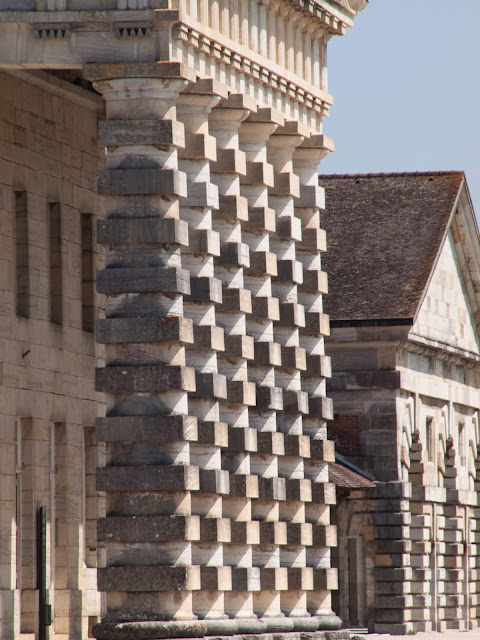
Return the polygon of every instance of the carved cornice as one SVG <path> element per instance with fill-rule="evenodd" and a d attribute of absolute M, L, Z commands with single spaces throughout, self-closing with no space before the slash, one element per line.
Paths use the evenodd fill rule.
<path fill-rule="evenodd" d="M 283 93 L 308 108 L 322 115 L 326 114 L 333 101 L 326 93 L 322 96 L 316 95 L 300 84 L 260 64 L 254 60 L 254 56 L 249 56 L 239 53 L 232 48 L 226 46 L 184 23 L 178 23 L 174 29 L 174 37 L 204 54 L 230 66 L 249 77 L 262 82 L 265 86 Z"/>
<path fill-rule="evenodd" d="M 427 343 L 423 337 L 412 336 L 409 340 L 400 342 L 397 349 L 443 361 L 453 365 L 465 367 L 467 369 L 480 370 L 480 355 L 470 352 L 452 347 L 448 345 L 434 344 Z"/>
<path fill-rule="evenodd" d="M 316 19 L 314 20 L 331 35 L 343 35 L 348 27 L 352 26 L 355 13 L 346 1 L 344 2 L 333 0 L 330 2 L 319 2 L 316 0 L 289 0 L 289 3 L 298 10 L 309 13 L 309 17 Z"/>

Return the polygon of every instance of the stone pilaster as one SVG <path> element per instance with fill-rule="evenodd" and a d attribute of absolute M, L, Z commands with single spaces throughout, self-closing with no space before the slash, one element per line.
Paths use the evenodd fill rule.
<path fill-rule="evenodd" d="M 255 610 L 265 618 L 272 617 L 282 618 L 281 594 L 287 588 L 288 570 L 281 562 L 281 547 L 287 543 L 287 524 L 280 522 L 281 505 L 285 499 L 285 480 L 280 474 L 279 461 L 284 452 L 283 435 L 277 431 L 277 412 L 283 409 L 282 390 L 275 385 L 275 365 L 281 365 L 280 345 L 274 343 L 273 320 L 279 317 L 278 300 L 272 297 L 271 279 L 276 273 L 276 258 L 270 251 L 270 234 L 275 228 L 275 214 L 268 204 L 268 186 L 273 184 L 273 168 L 266 160 L 266 142 L 283 118 L 279 113 L 279 123 L 271 118 L 271 110 L 261 108 L 251 113 L 240 129 L 240 146 L 247 159 L 247 172 L 241 179 L 241 192 L 249 201 L 248 221 L 243 224 L 245 240 L 250 250 L 250 266 L 247 277 L 252 296 L 253 313 L 248 322 L 248 330 L 254 339 L 255 357 L 249 368 L 250 377 L 255 381 L 257 388 L 257 404 L 250 412 L 250 422 L 257 432 L 257 452 L 251 454 L 252 472 L 259 476 L 259 496 L 252 503 L 252 517 L 260 522 L 260 546 L 254 549 L 254 562 L 260 569 L 260 588 L 253 596 Z M 282 624 L 288 629 L 289 621 L 285 619 Z"/>
<path fill-rule="evenodd" d="M 229 449 L 222 454 L 222 464 L 230 473 L 232 489 L 223 506 L 223 514 L 232 520 L 232 544 L 225 548 L 225 562 L 232 566 L 232 590 L 225 598 L 226 613 L 238 620 L 240 630 L 262 631 L 263 627 L 258 621 L 253 606 L 254 593 L 259 587 L 259 570 L 254 566 L 252 545 L 259 542 L 259 524 L 252 521 L 251 499 L 253 490 L 243 482 L 254 483 L 254 496 L 258 490 L 256 471 L 252 466 L 252 457 L 258 448 L 255 435 L 250 426 L 250 408 L 256 404 L 255 386 L 250 377 L 250 363 L 254 357 L 253 340 L 247 329 L 247 320 L 252 312 L 251 292 L 245 287 L 244 274 L 250 263 L 249 247 L 243 242 L 242 222 L 248 219 L 247 202 L 240 194 L 240 178 L 246 171 L 246 159 L 238 144 L 238 128 L 241 122 L 256 106 L 255 102 L 233 93 L 227 100 L 223 100 L 211 114 L 210 126 L 217 143 L 217 160 L 212 167 L 212 179 L 219 189 L 219 207 L 215 215 L 215 227 L 220 235 L 221 249 L 215 265 L 216 276 L 222 281 L 223 302 L 217 321 L 225 330 L 225 351 L 219 359 L 219 367 L 227 378 L 227 398 L 221 405 L 221 415 L 229 424 Z"/>
<path fill-rule="evenodd" d="M 231 568 L 224 562 L 224 544 L 231 539 L 230 522 L 222 517 L 222 497 L 229 492 L 229 473 L 221 467 L 221 451 L 228 446 L 228 425 L 220 420 L 219 400 L 227 399 L 227 378 L 218 372 L 217 357 L 225 351 L 224 329 L 218 325 L 216 309 L 222 302 L 221 281 L 215 277 L 214 261 L 220 254 L 220 236 L 213 228 L 213 212 L 218 210 L 218 190 L 210 176 L 210 165 L 217 160 L 216 140 L 208 131 L 208 118 L 210 111 L 220 100 L 228 95 L 227 89 L 218 83 L 205 79 L 190 84 L 179 97 L 177 111 L 179 119 L 184 123 L 186 139 L 185 149 L 180 150 L 179 166 L 187 174 L 188 196 L 181 199 L 180 216 L 189 224 L 189 244 L 181 249 L 183 266 L 191 273 L 191 293 L 184 301 L 184 315 L 192 319 L 194 331 L 194 344 L 187 346 L 187 363 L 194 367 L 196 375 L 196 390 L 189 393 L 189 414 L 198 417 L 198 442 L 190 444 L 190 461 L 200 468 L 200 491 L 192 495 L 192 513 L 201 517 L 200 540 L 192 543 L 192 562 L 201 566 L 201 588 L 193 593 L 193 609 L 196 615 L 207 620 L 225 619 L 224 592 L 230 590 L 232 581 Z"/>
<path fill-rule="evenodd" d="M 317 168 L 319 163 L 334 147 L 333 142 L 324 136 L 306 131 L 296 123 L 290 123 L 286 131 L 294 135 L 303 134 L 303 142 L 295 147 L 293 154 L 293 170 L 299 181 L 299 197 L 294 200 L 294 219 L 301 222 L 300 237 L 295 244 L 295 258 L 302 267 L 302 279 L 297 285 L 297 302 L 304 308 L 305 324 L 299 328 L 299 348 L 304 351 L 305 365 L 301 370 L 301 390 L 309 397 L 309 410 L 302 420 L 302 433 L 312 439 L 310 446 L 311 454 L 304 462 L 304 476 L 312 481 L 328 479 L 328 462 L 334 462 L 334 444 L 327 441 L 326 421 L 333 417 L 332 402 L 326 396 L 326 380 L 331 374 L 330 358 L 325 355 L 324 336 L 329 335 L 329 318 L 323 311 L 323 295 L 328 293 L 327 275 L 322 269 L 321 255 L 326 249 L 325 233 L 321 226 L 321 210 L 324 206 L 324 192 L 318 185 Z M 337 539 L 336 527 L 330 524 L 330 513 L 314 499 L 312 503 L 306 505 L 306 521 L 312 523 L 315 533 L 313 546 L 306 549 L 307 565 L 313 567 L 323 576 L 321 585 L 307 594 L 308 610 L 319 615 L 331 615 L 330 589 L 337 581 L 335 570 L 331 568 L 331 547 L 336 545 Z"/>

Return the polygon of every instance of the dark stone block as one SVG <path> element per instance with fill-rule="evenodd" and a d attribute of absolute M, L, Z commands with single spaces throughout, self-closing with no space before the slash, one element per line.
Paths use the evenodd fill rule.
<path fill-rule="evenodd" d="M 199 468 L 187 465 L 172 466 L 120 467 L 106 467 L 97 469 L 97 490 L 114 492 L 133 491 L 171 491 L 200 490 Z"/>
<path fill-rule="evenodd" d="M 259 499 L 268 500 L 286 500 L 287 496 L 286 487 L 286 482 L 285 478 L 264 478 L 258 477 Z"/>
<path fill-rule="evenodd" d="M 194 341 L 194 349 L 206 349 L 218 351 L 225 351 L 225 340 L 224 329 L 221 327 L 205 325 L 195 325 L 193 329 Z"/>
<path fill-rule="evenodd" d="M 98 518 L 97 523 L 97 540 L 105 542 L 154 542 L 173 541 L 200 540 L 200 520 L 198 516 L 137 516 L 135 517 L 116 517 Z"/>
<path fill-rule="evenodd" d="M 175 638 L 200 638 L 205 636 L 207 632 L 207 624 L 203 621 L 136 621 L 134 622 L 106 623 L 97 624 L 93 628 L 93 635 L 98 640 L 157 640 Z"/>
<path fill-rule="evenodd" d="M 154 267 L 148 267 L 146 268 L 110 268 L 97 271 L 97 292 L 105 294 L 137 293 L 148 292 L 158 292 L 190 294 L 190 275 L 188 271 L 178 268 Z"/>
<path fill-rule="evenodd" d="M 192 397 L 207 397 L 221 399 L 227 399 L 227 389 L 226 378 L 224 375 L 216 373 L 202 373 L 196 372 L 195 376 L 196 384 L 196 391 L 192 393 Z"/>
<path fill-rule="evenodd" d="M 98 590 L 106 591 L 143 592 L 181 591 L 199 588 L 195 583 L 195 575 L 199 567 L 192 567 L 144 566 L 126 567 L 120 566 L 118 567 L 98 568 Z"/>
<path fill-rule="evenodd" d="M 199 469 L 200 483 L 200 492 L 208 494 L 223 494 L 225 495 L 229 493 L 229 472 L 224 470 L 210 469 L 211 470 Z"/>
<path fill-rule="evenodd" d="M 117 218 L 109 218 L 98 221 L 97 230 L 97 243 L 102 244 L 176 244 L 188 246 L 188 225 L 186 221 L 173 218 L 139 218 L 135 219 Z"/>
<path fill-rule="evenodd" d="M 96 436 L 97 442 L 143 441 L 162 442 L 180 441 L 184 440 L 196 442 L 198 436 L 197 419 L 191 416 L 179 415 L 159 416 L 121 416 L 96 418 Z"/>
<path fill-rule="evenodd" d="M 98 193 L 104 195 L 152 195 L 177 196 L 185 198 L 187 196 L 186 181 L 186 175 L 182 172 L 172 169 L 161 169 L 145 168 L 143 169 L 117 169 L 100 171 L 98 175 Z"/>
<path fill-rule="evenodd" d="M 113 366 L 96 369 L 95 385 L 96 391 L 115 393 L 139 393 L 178 390 L 195 391 L 195 372 L 193 368 L 157 364 L 159 365 L 131 366 Z"/>
<path fill-rule="evenodd" d="M 99 122 L 99 134 L 98 145 L 105 146 L 140 145 L 142 144 L 153 145 L 170 145 L 183 147 L 185 142 L 184 129 L 183 124 L 176 121 L 166 120 L 156 120 L 111 120 Z"/>
<path fill-rule="evenodd" d="M 257 386 L 256 391 L 256 395 L 257 401 L 256 406 L 261 409 L 279 410 L 280 412 L 283 408 L 283 390 L 278 387 L 273 387 Z"/>
<path fill-rule="evenodd" d="M 281 366 L 281 348 L 280 344 L 273 342 L 255 342 L 254 348 L 255 360 L 254 364 L 260 364 L 277 366 Z M 255 302 L 258 299 L 254 299 Z"/>
<path fill-rule="evenodd" d="M 220 280 L 212 277 L 190 277 L 191 294 L 185 299 L 195 302 L 205 302 L 222 303 L 222 284 Z"/>
<path fill-rule="evenodd" d="M 163 318 L 114 318 L 98 319 L 97 324 L 97 342 L 105 344 L 122 343 L 138 343 L 171 342 L 194 343 L 193 323 L 191 319 L 176 317 L 165 317 Z"/>

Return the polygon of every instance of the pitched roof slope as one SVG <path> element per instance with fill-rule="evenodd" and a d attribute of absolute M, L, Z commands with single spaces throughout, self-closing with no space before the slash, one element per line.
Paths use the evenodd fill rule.
<path fill-rule="evenodd" d="M 326 209 L 322 216 L 322 226 L 327 232 L 327 252 L 324 257 L 324 266 L 329 278 L 329 294 L 325 298 L 325 311 L 330 314 L 332 321 L 413 319 L 437 256 L 464 177 L 464 172 L 414 173 L 349 175 L 321 175 L 318 182 L 326 189 Z"/>

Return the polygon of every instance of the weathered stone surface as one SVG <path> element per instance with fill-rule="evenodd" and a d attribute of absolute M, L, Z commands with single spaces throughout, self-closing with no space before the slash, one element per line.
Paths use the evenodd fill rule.
<path fill-rule="evenodd" d="M 219 263 L 227 266 L 239 266 L 250 267 L 250 259 L 249 246 L 243 243 L 229 242 L 221 245 L 220 257 L 218 260 Z"/>
<path fill-rule="evenodd" d="M 114 120 L 100 121 L 98 125 L 99 129 L 99 137 L 98 141 L 100 145 L 109 146 L 116 146 L 137 144 L 164 145 L 173 145 L 179 147 L 185 147 L 185 138 L 183 125 L 177 121 L 145 119 L 146 120 Z"/>
<path fill-rule="evenodd" d="M 116 467 L 105 467 L 97 470 L 97 491 L 167 491 L 200 490 L 199 471 L 197 467 L 183 465 L 181 466 Z"/>
<path fill-rule="evenodd" d="M 114 366 L 96 369 L 96 387 L 98 391 L 121 393 L 134 393 L 164 391 L 172 389 L 179 389 L 187 391 L 195 391 L 195 371 L 190 367 L 182 367 L 167 365 L 147 365 L 143 366 Z"/>
<path fill-rule="evenodd" d="M 219 279 L 208 277 L 192 277 L 190 281 L 191 287 L 191 293 L 188 299 L 197 302 L 207 302 L 222 303 L 222 285 Z"/>
<path fill-rule="evenodd" d="M 221 327 L 206 325 L 196 325 L 193 329 L 195 348 L 200 349 L 212 349 L 218 351 L 224 351 L 226 347 L 225 344 L 225 340 L 224 329 Z"/>
<path fill-rule="evenodd" d="M 254 341 L 253 337 L 244 335 L 230 335 L 225 337 L 225 353 L 230 357 L 244 358 L 250 360 L 254 359 Z"/>
<path fill-rule="evenodd" d="M 332 399 L 321 396 L 316 397 L 310 397 L 309 399 L 310 415 L 321 418 L 325 420 L 333 420 L 334 416 L 333 411 L 333 404 Z"/>
<path fill-rule="evenodd" d="M 270 252 L 255 251 L 250 256 L 250 266 L 248 270 L 249 274 L 258 274 L 276 276 L 278 275 L 277 259 L 276 255 Z"/>
<path fill-rule="evenodd" d="M 200 469 L 200 492 L 208 494 L 229 494 L 229 474 L 226 470 L 210 469 L 208 470 Z"/>
<path fill-rule="evenodd" d="M 248 220 L 248 200 L 242 196 L 236 195 L 221 195 L 219 198 L 219 204 L 218 211 L 215 211 L 213 215 L 218 218 L 246 221 Z"/>
<path fill-rule="evenodd" d="M 138 516 L 134 518 L 128 517 L 111 517 L 101 518 L 97 521 L 97 537 L 99 541 L 136 542 L 149 542 L 196 540 L 200 540 L 200 516 Z"/>
<path fill-rule="evenodd" d="M 84 66 L 84 76 L 92 81 L 121 78 L 183 78 L 194 81 L 195 77 L 189 68 L 182 64 L 177 62 L 158 61 L 154 62 L 119 62 L 97 63 L 89 63 Z M 173 11 L 171 18 L 175 19 Z"/>
<path fill-rule="evenodd" d="M 282 368 L 299 369 L 297 370 L 304 371 L 306 368 L 306 350 L 302 348 L 293 346 L 291 347 L 282 347 L 281 354 Z"/>
<path fill-rule="evenodd" d="M 193 322 L 189 319 L 176 317 L 166 317 L 162 318 L 110 318 L 97 320 L 97 341 L 104 344 L 125 343 L 142 343 L 171 342 L 194 343 L 194 337 Z"/>
<path fill-rule="evenodd" d="M 134 567 L 126 566 L 99 568 L 98 573 L 98 586 L 101 591 L 149 592 L 154 591 L 173 591 L 196 590 L 200 589 L 200 567 L 196 566 L 184 567 L 154 566 L 148 565 Z"/>
<path fill-rule="evenodd" d="M 181 415 L 174 415 L 166 416 L 158 415 L 156 416 L 121 416 L 97 418 L 96 425 L 96 438 L 98 442 L 135 441 L 169 442 L 177 440 L 196 441 L 199 436 L 196 417 Z"/>
<path fill-rule="evenodd" d="M 19 416 L 35 405 L 33 424 L 7 419 L 7 459 L 24 450 L 22 500 L 27 504 L 47 504 L 55 498 L 58 554 L 48 551 L 55 568 L 55 629 L 87 637 L 92 618 L 101 615 L 101 600 L 94 587 L 96 514 L 108 513 L 98 524 L 102 568 L 98 586 L 107 590 L 105 622 L 94 630 L 103 640 L 149 640 L 213 635 L 249 640 L 325 640 L 316 630 L 335 626 L 327 589 L 315 592 L 313 566 L 329 567 L 328 549 L 313 545 L 313 522 L 327 527 L 332 487 L 326 489 L 327 463 L 310 456 L 310 437 L 325 437 L 324 419 L 308 413 L 308 396 L 323 397 L 325 385 L 320 364 L 306 376 L 306 353 L 323 354 L 322 335 L 302 332 L 305 309 L 322 309 L 319 254 L 325 234 L 317 233 L 320 213 L 315 207 L 297 207 L 315 184 L 318 159 L 328 150 L 323 140 L 312 142 L 331 101 L 325 89 L 325 43 L 352 23 L 353 9 L 331 2 L 314 11 L 308 3 L 261 3 L 238 22 L 240 3 L 183 2 L 177 11 L 159 0 L 88 0 L 90 11 L 79 11 L 81 0 L 37 0 L 46 15 L 36 16 L 33 0 L 22 0 L 24 11 L 8 12 L 4 62 L 17 79 L 26 73 L 18 68 L 47 62 L 56 74 L 34 73 L 2 93 L 0 123 L 7 145 L 4 176 L 6 226 L 19 215 L 35 241 L 29 290 L 31 318 L 11 323 L 33 349 L 10 349 L 2 369 L 2 383 L 17 376 L 22 409 L 8 403 L 8 416 Z M 21 599 L 12 582 L 11 564 L 5 573 L 7 600 L 0 592 L 0 629 L 21 623 L 23 629 L 35 628 L 37 613 L 28 594 L 35 586 L 24 571 Z M 42 258 L 55 245 L 55 225 L 44 219 L 46 212 L 62 220 L 59 244 L 65 267 L 62 337 L 72 345 L 68 370 L 64 369 L 58 326 L 44 343 L 51 296 L 58 290 L 57 253 Z M 104 355 L 85 335 L 93 329 L 98 306 L 98 342 L 105 347 L 106 367 L 97 373 L 97 388 L 107 394 L 107 417 L 97 421 L 99 491 L 107 493 L 105 507 L 94 502 L 94 470 L 92 357 Z M 98 224 L 98 239 L 104 246 L 106 268 L 98 271 L 98 290 L 106 295 L 101 309 L 92 292 L 95 275 L 93 238 L 84 221 L 103 214 L 101 201 L 94 195 L 96 171 L 108 218 Z M 8 464 L 5 522 L 14 522 L 16 470 Z M 9 282 L 16 241 L 11 233 L 5 247 L 7 289 L 14 296 L 22 288 Z M 282 39 L 302 48 L 302 58 L 282 69 Z M 98 94 L 76 85 L 85 59 L 97 61 L 84 67 Z M 70 458 L 74 463 L 59 472 L 53 488 L 50 467 Z M 45 463 L 32 479 L 29 465 L 33 450 Z M 54 370 L 56 400 L 41 393 Z M 42 83 L 43 97 L 22 108 L 31 91 Z M 22 531 L 31 531 L 31 513 L 22 509 Z M 448 561 L 444 571 L 459 579 L 460 567 Z M 464 606 L 450 592 L 445 607 Z M 80 283 L 86 303 L 78 320 Z M 196 77 L 196 73 L 220 77 L 225 83 Z M 424 565 L 418 563 L 413 577 L 422 579 Z M 447 536 L 457 540 L 459 528 L 449 527 Z M 88 466 L 88 477 L 81 480 L 80 464 Z M 26 188 L 25 197 L 10 193 L 11 189 Z M 102 118 L 99 139 L 95 134 L 96 118 Z M 282 107 L 284 113 L 262 103 L 262 99 Z M 88 585 L 86 597 L 72 588 Z M 172 54 L 189 65 L 170 62 Z M 69 517 L 61 515 L 64 496 Z M 23 560 L 34 557 L 26 546 Z"/>
<path fill-rule="evenodd" d="M 100 194 L 107 195 L 152 195 L 175 196 L 187 197 L 186 180 L 185 174 L 176 170 L 164 169 L 113 169 L 99 172 L 98 189 Z"/>
<path fill-rule="evenodd" d="M 260 319 L 267 319 L 277 321 L 280 319 L 280 308 L 279 301 L 277 298 L 263 297 L 254 297 L 252 300 L 252 312 L 254 316 Z"/>
<path fill-rule="evenodd" d="M 98 640 L 153 640 L 173 638 L 200 638 L 207 634 L 207 624 L 203 621 L 193 620 L 191 621 L 146 621 L 111 623 L 105 622 L 94 626 L 93 631 L 94 637 Z"/>
<path fill-rule="evenodd" d="M 229 449 L 233 451 L 250 451 L 257 452 L 257 439 L 259 435 L 255 429 L 247 427 L 242 428 L 240 427 L 229 427 Z"/>
<path fill-rule="evenodd" d="M 283 392 L 281 388 L 273 387 L 257 386 L 256 391 L 256 400 L 257 398 L 256 406 L 262 409 L 283 410 Z"/>
<path fill-rule="evenodd" d="M 226 312 L 233 312 L 252 313 L 252 306 L 251 293 L 248 289 L 227 288 L 224 286 L 222 291 L 223 311 Z"/>
<path fill-rule="evenodd" d="M 227 397 L 228 401 L 234 404 L 238 403 L 253 406 L 256 404 L 256 395 L 255 384 L 249 381 L 235 380 L 237 381 L 229 380 L 227 382 Z"/>
<path fill-rule="evenodd" d="M 226 377 L 220 374 L 214 373 L 203 373 L 195 372 L 196 389 L 192 396 L 203 397 L 212 397 L 222 399 L 227 399 L 227 386 Z"/>
<path fill-rule="evenodd" d="M 97 273 L 97 288 L 100 293 L 109 294 L 117 294 L 135 292 L 166 292 L 171 293 L 176 292 L 186 294 L 190 294 L 190 278 L 188 272 L 180 268 L 158 267 L 152 267 L 148 268 L 114 268 L 99 270 Z"/>
<path fill-rule="evenodd" d="M 335 462 L 335 451 L 334 442 L 327 440 L 311 440 L 310 445 L 310 450 L 312 459 L 325 461 L 326 462 Z"/>
<path fill-rule="evenodd" d="M 186 246 L 189 244 L 188 233 L 188 225 L 185 221 L 174 218 L 146 218 L 134 219 L 112 218 L 99 221 L 97 228 L 97 241 L 101 244 L 166 244 L 172 243 Z"/>
<path fill-rule="evenodd" d="M 273 432 L 259 432 L 257 435 L 257 449 L 259 453 L 274 455 L 285 455 L 285 437 L 283 433 Z M 258 405 L 258 392 L 260 388 L 257 388 L 257 407 Z"/>
<path fill-rule="evenodd" d="M 280 366 L 282 363 L 282 358 L 281 356 L 282 352 L 280 344 L 273 342 L 255 342 L 254 350 L 255 352 L 255 361 L 257 364 L 272 365 Z"/>
<path fill-rule="evenodd" d="M 279 325 L 284 326 L 292 326 L 305 327 L 305 318 L 306 316 L 303 305 L 298 304 L 296 303 L 284 302 L 280 304 L 280 316 Z"/>
<path fill-rule="evenodd" d="M 276 228 L 275 210 L 268 207 L 249 207 L 248 212 L 248 219 L 243 224 L 243 229 L 254 230 L 262 230 L 270 232 L 275 232 Z"/>

